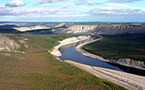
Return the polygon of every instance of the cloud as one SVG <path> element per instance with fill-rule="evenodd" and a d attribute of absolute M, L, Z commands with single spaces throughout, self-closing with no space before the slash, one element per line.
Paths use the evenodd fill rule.
<path fill-rule="evenodd" d="M 120 7 L 121 9 L 121 7 L 133 9 L 140 9 L 145 10 L 145 8 L 141 7 L 132 6 L 123 4 L 113 3 L 108 3 L 105 5 L 111 6 Z"/>
<path fill-rule="evenodd" d="M 5 5 L 5 6 L 12 7 L 17 7 L 26 5 L 25 2 L 24 4 L 22 0 L 13 0 L 13 1 L 6 4 Z"/>
<path fill-rule="evenodd" d="M 69 1 L 67 0 L 40 0 L 35 3 L 36 4 L 41 4 L 50 3 L 54 3 L 58 2 Z"/>
<path fill-rule="evenodd" d="M 4 6 L 6 7 L 0 6 L 0 16 L 5 16 L 3 17 L 8 16 L 18 16 L 16 17 L 25 16 L 31 16 L 29 17 L 34 16 L 42 16 L 40 17 L 51 16 L 51 17 L 54 16 L 54 17 L 57 16 L 63 16 L 72 15 L 76 15 L 76 11 L 69 8 L 62 7 L 60 8 L 46 8 L 42 9 L 38 8 L 14 8 L 8 7 Z"/>
<path fill-rule="evenodd" d="M 20 21 L 22 17 L 23 18 L 26 18 L 22 20 L 31 20 L 36 18 L 38 20 L 42 20 L 42 17 L 44 20 L 49 18 L 50 19 L 52 18 L 57 21 L 60 18 L 65 20 L 66 17 L 68 21 L 69 20 L 78 20 L 76 19 L 83 20 L 97 20 L 95 21 L 102 20 L 119 20 L 117 19 L 123 20 L 125 21 L 126 19 L 131 18 L 130 20 L 134 20 L 134 21 L 139 19 L 142 20 L 142 19 L 145 20 L 144 18 L 145 14 L 145 8 L 141 7 L 137 7 L 131 4 L 133 6 L 130 6 L 130 4 L 124 4 L 125 2 L 127 3 L 132 2 L 139 1 L 141 0 L 115 0 L 106 0 L 107 2 L 99 0 L 72 0 L 72 1 L 70 0 L 72 3 L 67 3 L 68 0 L 38 0 L 37 3 L 41 5 L 34 7 L 20 7 L 18 6 L 22 6 L 26 5 L 21 1 L 23 0 L 13 0 L 12 2 L 8 3 L 5 5 L 0 5 L 0 18 L 5 17 L 5 20 L 7 17 L 11 17 L 11 19 L 15 18 L 15 19 L 19 18 Z M 64 2 L 62 1 L 66 2 L 65 4 L 65 5 L 61 3 L 56 3 L 59 2 Z M 103 8 L 97 8 L 97 4 L 102 6 L 98 6 Z M 89 7 L 89 5 L 93 5 L 93 7 Z M 76 7 L 76 5 L 81 5 L 78 7 Z M 11 8 L 13 7 L 17 7 L 18 8 Z M 83 9 L 84 7 L 85 6 L 86 9 Z M 45 4 L 45 3 L 49 3 L 50 4 Z M 84 6 L 80 6 L 83 5 L 85 5 Z M 31 6 L 30 4 L 29 6 Z M 95 6 L 96 8 L 94 8 Z M 136 19 L 133 19 L 134 18 Z"/>
<path fill-rule="evenodd" d="M 78 0 L 77 2 L 76 0 L 76 5 L 100 5 L 105 3 L 103 2 L 97 1 L 89 0 Z"/>
<path fill-rule="evenodd" d="M 109 2 L 120 3 L 131 3 L 139 1 L 143 1 L 141 0 L 109 0 Z"/>
<path fill-rule="evenodd" d="M 117 8 L 108 7 L 104 8 L 99 8 L 93 9 L 86 13 L 90 13 L 90 15 L 106 15 L 104 16 L 113 15 L 114 16 L 118 15 L 122 16 L 121 15 L 127 16 L 126 15 L 130 16 L 133 15 L 145 15 L 145 11 L 141 9 L 127 9 Z"/>
<path fill-rule="evenodd" d="M 21 15 L 19 16 L 24 15 L 31 15 L 29 16 L 34 15 L 49 15 L 47 14 L 51 15 L 49 14 L 55 14 L 61 10 L 57 9 L 35 9 L 21 8 L 16 8 L 18 9 L 14 8 L 16 9 L 10 8 L 6 8 L 4 9 L 0 9 L 0 16 L 10 16 Z"/>

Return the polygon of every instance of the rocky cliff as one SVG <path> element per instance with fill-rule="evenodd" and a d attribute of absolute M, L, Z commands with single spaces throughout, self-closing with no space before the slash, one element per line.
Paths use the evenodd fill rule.
<path fill-rule="evenodd" d="M 119 64 L 122 69 L 122 65 L 126 70 L 126 67 L 133 67 L 133 69 L 136 68 L 140 69 L 145 70 L 145 61 L 139 61 L 128 58 L 124 58 L 116 60 L 112 59 L 106 59 L 98 55 L 90 53 L 91 52 L 86 51 L 83 49 L 81 48 L 84 46 L 91 43 L 101 40 L 103 37 L 100 38 L 92 40 L 89 42 L 81 44 L 76 47 L 76 50 L 86 56 L 97 59 L 101 60 L 114 65 L 117 65 L 118 66 Z"/>
<path fill-rule="evenodd" d="M 110 62 L 119 64 L 133 67 L 145 69 L 145 62 L 143 61 L 139 61 L 127 58 L 122 59 L 116 60 L 111 59 L 109 60 Z"/>
<path fill-rule="evenodd" d="M 0 51 L 4 51 L 8 52 L 15 51 L 20 48 L 20 45 L 18 44 L 16 44 L 18 43 L 13 40 L 9 38 L 3 34 L 0 34 Z"/>
<path fill-rule="evenodd" d="M 31 26 L 29 27 L 14 27 L 13 29 L 23 32 L 28 31 L 40 29 L 49 29 L 49 27 L 43 26 Z"/>
<path fill-rule="evenodd" d="M 61 28 L 53 30 L 54 33 L 74 33 L 89 34 L 99 34 L 108 35 L 123 34 L 141 34 L 145 33 L 145 24 L 113 24 L 109 25 L 73 25 L 66 28 Z"/>
<path fill-rule="evenodd" d="M 141 34 L 145 33 L 145 25 L 106 25 L 102 26 L 98 26 L 95 30 L 94 32 L 97 34 L 111 35 L 120 34 Z"/>

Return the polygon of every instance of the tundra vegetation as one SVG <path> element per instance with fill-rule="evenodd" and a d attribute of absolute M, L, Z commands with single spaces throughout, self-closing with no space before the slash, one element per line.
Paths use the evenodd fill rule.
<path fill-rule="evenodd" d="M 103 36 L 103 40 L 102 38 L 101 40 L 87 45 L 83 47 L 83 49 L 94 54 L 100 55 L 101 56 L 107 59 L 113 59 L 117 60 L 121 58 L 129 58 L 134 60 L 145 61 L 145 35 L 141 35 L 137 34 L 132 35 L 126 34 L 128 35 L 121 35 L 107 36 Z"/>
<path fill-rule="evenodd" d="M 59 44 L 58 41 L 66 38 L 74 36 L 79 36 L 77 35 L 54 34 L 52 35 L 45 34 L 4 34 L 8 37 L 16 41 L 21 47 L 18 52 L 0 52 L 0 90 L 45 90 L 62 89 L 66 89 L 70 90 L 77 89 L 83 89 L 104 90 L 122 90 L 126 89 L 113 83 L 99 78 L 93 75 L 74 66 L 62 61 L 57 60 L 57 59 L 48 52 L 50 50 L 55 46 Z M 19 41 L 25 39 L 28 46 L 29 47 L 25 47 L 22 43 L 19 43 Z"/>

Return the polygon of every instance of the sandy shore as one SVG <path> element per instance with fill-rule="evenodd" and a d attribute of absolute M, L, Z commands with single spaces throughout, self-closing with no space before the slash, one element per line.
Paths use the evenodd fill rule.
<path fill-rule="evenodd" d="M 88 40 L 92 37 L 88 36 L 80 36 L 76 37 L 73 37 L 65 39 L 61 41 L 59 41 L 60 44 L 54 47 L 52 50 L 48 51 L 49 52 L 53 55 L 59 57 L 57 56 L 61 56 L 61 54 L 59 50 L 59 48 L 65 45 L 67 45 L 75 43 L 86 40 Z"/>
<path fill-rule="evenodd" d="M 103 37 L 102 37 L 98 39 L 92 40 L 89 42 L 82 44 L 81 44 L 76 47 L 76 50 L 86 56 L 97 59 L 107 62 L 112 62 L 109 60 L 105 59 L 102 57 L 98 55 L 94 54 L 91 53 L 86 51 L 83 49 L 81 48 L 84 46 L 91 43 L 101 40 Z M 115 63 L 117 64 L 129 67 L 137 68 L 138 69 L 145 70 L 145 68 L 140 67 L 136 66 L 132 66 L 127 64 L 119 63 Z M 128 58 L 126 58 L 126 60 L 131 60 Z M 137 64 L 139 61 L 136 61 Z M 123 57 L 122 60 L 124 60 Z M 134 61 L 135 63 L 135 60 Z"/>
<path fill-rule="evenodd" d="M 106 62 L 110 62 L 109 61 L 100 56 L 90 53 L 82 49 L 83 46 L 100 40 L 104 37 L 98 39 L 92 40 L 89 42 L 82 44 L 78 45 L 76 48 L 76 50 L 86 56 L 88 56 L 92 58 L 98 59 Z"/>
<path fill-rule="evenodd" d="M 124 72 L 117 71 L 109 69 L 98 67 L 91 66 L 83 64 L 78 63 L 73 61 L 67 60 L 64 61 L 67 62 L 76 66 L 93 74 L 98 77 L 102 78 L 115 83 L 126 88 L 130 90 L 145 90 L 145 77 L 132 74 L 131 74 Z"/>
<path fill-rule="evenodd" d="M 145 78 L 144 76 L 140 76 L 132 74 L 131 74 L 124 72 L 117 71 L 109 69 L 98 67 L 94 67 L 87 65 L 80 64 L 72 61 L 67 60 L 66 62 L 70 63 L 78 67 L 91 73 L 97 76 L 98 77 L 102 78 L 115 83 L 124 87 L 125 87 L 130 90 L 145 90 Z M 106 62 L 108 62 L 108 60 L 104 59 L 104 58 L 97 55 L 95 55 L 86 51 L 82 49 L 83 46 L 89 44 L 93 42 L 95 42 L 102 39 L 102 38 L 94 40 L 93 40 L 87 43 L 78 45 L 76 48 L 76 50 L 86 56 L 88 56 L 92 58 L 94 58 L 105 61 Z"/>
<path fill-rule="evenodd" d="M 98 67 L 96 67 L 88 65 L 82 64 L 69 60 L 65 60 L 65 62 L 67 62 L 76 66 L 93 74 L 98 77 L 102 78 L 115 83 L 126 88 L 130 90 L 145 90 L 145 77 L 132 74 L 127 73 L 125 72 L 117 71 L 109 69 Z M 85 45 L 96 41 L 101 39 L 101 38 L 99 39 L 90 41 L 90 42 L 83 44 L 81 44 L 76 47 L 77 51 L 81 52 L 82 54 L 90 57 L 95 58 L 106 61 L 106 60 L 101 57 L 87 52 L 81 49 L 81 47 Z M 54 48 L 54 52 L 53 55 L 58 56 L 61 54 L 56 52 L 59 51 L 59 48 Z M 60 47 L 63 45 L 59 46 Z"/>

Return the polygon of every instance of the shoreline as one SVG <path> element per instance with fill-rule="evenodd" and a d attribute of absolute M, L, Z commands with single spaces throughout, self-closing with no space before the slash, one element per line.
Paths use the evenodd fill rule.
<path fill-rule="evenodd" d="M 101 40 L 103 38 L 101 35 L 101 38 L 96 39 L 83 44 L 78 44 L 80 45 L 76 46 L 76 50 L 82 54 L 84 55 L 92 58 L 101 60 L 112 65 L 118 66 L 122 67 L 121 66 L 123 67 L 130 68 L 131 72 L 129 71 L 126 72 L 133 73 L 133 70 L 136 70 L 140 72 L 141 73 L 134 73 L 142 76 L 145 76 L 144 71 L 145 73 L 145 69 L 140 67 L 127 65 L 125 64 L 112 62 L 108 59 L 106 59 L 100 56 L 89 52 L 84 50 L 83 48 L 82 50 L 82 47 L 88 44 Z M 120 69 L 124 69 L 124 70 L 126 69 L 122 68 Z"/>
<path fill-rule="evenodd" d="M 51 48 L 53 49 L 47 52 L 51 52 L 49 53 L 55 56 L 58 57 L 62 55 L 60 51 L 59 52 L 60 47 L 71 44 L 80 42 L 81 41 L 88 40 L 92 37 L 88 36 L 77 36 L 79 37 L 75 37 L 67 38 L 61 41 L 58 42 L 61 43 L 53 48 Z"/>
<path fill-rule="evenodd" d="M 66 62 L 76 66 L 79 68 L 80 68 L 88 72 L 89 72 L 94 75 L 101 78 L 105 79 L 109 81 L 111 81 L 130 90 L 144 90 L 145 88 L 145 77 L 132 74 L 124 72 L 117 71 L 103 68 L 99 67 L 95 67 L 88 65 L 82 64 L 69 60 L 63 60 Z M 65 46 L 63 45 L 65 44 L 56 46 L 57 48 L 55 48 L 51 51 L 51 55 L 52 54 L 58 58 L 60 51 L 59 53 L 56 51 L 59 51 L 59 49 L 61 46 Z M 81 52 L 81 47 L 84 45 L 97 41 L 103 38 L 98 38 L 100 39 L 93 40 L 87 43 L 83 44 L 81 44 L 76 47 L 77 51 L 81 53 L 80 50 Z M 96 55 L 98 59 L 98 57 L 96 54 L 94 57 L 94 55 L 90 53 L 90 54 L 86 54 L 86 50 L 85 52 L 84 50 L 82 54 L 86 56 L 87 55 L 90 57 L 91 55 L 91 58 L 96 58 Z M 102 59 L 103 61 L 107 62 L 104 58 L 104 61 L 102 57 Z M 99 58 L 101 59 L 100 55 Z M 71 44 L 70 42 L 69 44 Z M 67 45 L 66 43 L 65 45 Z M 54 53 L 55 52 L 57 53 Z M 59 48 L 58 47 L 59 46 Z"/>
<path fill-rule="evenodd" d="M 69 60 L 65 60 L 65 62 L 69 63 L 78 67 L 79 68 L 91 73 L 92 74 L 98 77 L 109 81 L 117 84 L 126 88 L 130 90 L 145 90 L 145 85 L 144 87 L 145 83 L 145 77 L 140 76 L 124 72 L 114 70 L 98 67 L 96 67 L 92 66 L 79 63 Z"/>
<path fill-rule="evenodd" d="M 83 44 L 79 44 L 76 48 L 77 51 L 86 56 L 97 59 L 107 62 L 109 62 L 109 61 L 98 55 L 93 54 L 82 49 L 82 47 L 88 44 L 101 40 L 103 37 L 101 37 L 101 38 L 93 40 Z"/>
<path fill-rule="evenodd" d="M 106 63 L 118 65 L 130 68 L 133 68 L 145 71 L 145 68 L 143 68 L 135 66 L 127 65 L 125 64 L 112 62 L 108 59 L 106 59 L 100 56 L 89 52 L 84 50 L 83 48 L 82 50 L 82 47 L 88 44 L 101 40 L 103 37 L 101 37 L 101 38 L 93 40 L 84 44 L 81 44 L 76 47 L 76 50 L 82 54 L 84 55 L 92 58 L 101 60 L 106 62 Z"/>

